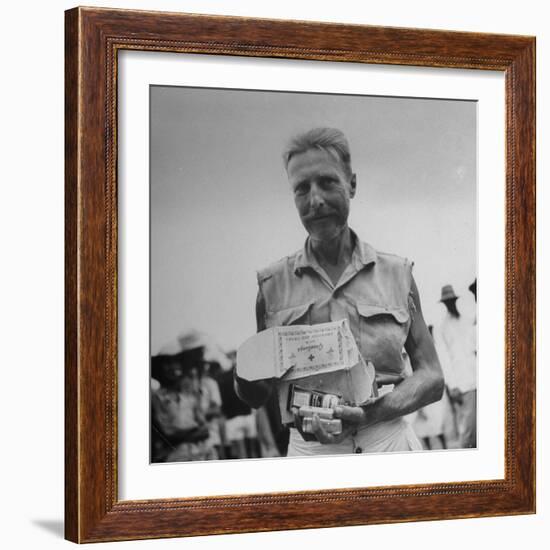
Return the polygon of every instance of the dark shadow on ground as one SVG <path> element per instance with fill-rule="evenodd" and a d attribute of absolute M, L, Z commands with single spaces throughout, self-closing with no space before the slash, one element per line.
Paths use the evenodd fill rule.
<path fill-rule="evenodd" d="M 64 538 L 64 524 L 63 520 L 38 520 L 34 519 L 36 520 L 31 520 L 33 524 L 54 535 L 59 538 Z"/>

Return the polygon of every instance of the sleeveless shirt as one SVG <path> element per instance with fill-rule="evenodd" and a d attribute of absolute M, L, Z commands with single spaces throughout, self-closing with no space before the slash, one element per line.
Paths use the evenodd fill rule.
<path fill-rule="evenodd" d="M 404 375 L 403 350 L 414 312 L 414 303 L 411 296 L 412 272 L 412 262 L 402 257 L 377 251 L 367 243 L 360 241 L 352 231 L 355 244 L 350 263 L 345 269 L 338 282 L 334 284 L 316 260 L 308 237 L 303 249 L 274 263 L 257 274 L 260 294 L 265 304 L 265 328 L 298 324 L 317 324 L 346 318 L 364 359 L 372 362 L 378 373 Z"/>

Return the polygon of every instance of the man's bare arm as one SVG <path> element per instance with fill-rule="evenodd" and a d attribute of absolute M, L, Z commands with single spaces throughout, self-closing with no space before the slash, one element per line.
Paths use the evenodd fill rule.
<path fill-rule="evenodd" d="M 388 421 L 407 414 L 438 400 L 442 398 L 444 387 L 444 379 L 434 345 L 424 320 L 417 288 L 413 279 L 411 293 L 415 308 L 408 336 L 405 344 L 405 348 L 410 358 L 413 371 L 412 376 L 406 378 L 390 392 L 379 398 L 373 398 L 371 402 L 361 407 L 352 407 L 344 406 L 335 408 L 335 416 L 342 418 L 345 424 L 359 426 L 368 426 L 384 421 Z M 333 443 L 338 439 L 328 434 L 316 423 L 315 435 L 322 443 Z"/>
<path fill-rule="evenodd" d="M 418 409 L 442 398 L 444 387 L 444 378 L 432 338 L 427 328 L 422 312 L 418 289 L 413 278 L 411 292 L 415 308 L 408 336 L 405 344 L 405 348 L 409 356 L 413 372 L 412 376 L 406 378 L 389 393 L 384 396 L 378 401 L 373 414 L 373 423 L 382 420 L 388 420 L 411 413 Z"/>

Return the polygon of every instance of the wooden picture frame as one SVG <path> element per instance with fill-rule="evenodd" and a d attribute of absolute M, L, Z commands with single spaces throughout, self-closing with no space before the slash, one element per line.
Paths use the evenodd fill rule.
<path fill-rule="evenodd" d="M 535 41 L 533 37 L 242 18 L 88 8 L 76 8 L 66 12 L 66 101 L 65 112 L 66 156 L 65 174 L 66 196 L 66 353 L 65 425 L 66 453 L 65 534 L 74 543 L 353 525 L 535 513 Z M 505 386 L 505 478 L 467 482 L 326 490 L 285 493 L 131 501 L 119 501 L 117 485 L 117 395 L 117 53 L 125 49 L 150 51 L 266 57 L 501 71 L 505 75 L 506 119 Z"/>

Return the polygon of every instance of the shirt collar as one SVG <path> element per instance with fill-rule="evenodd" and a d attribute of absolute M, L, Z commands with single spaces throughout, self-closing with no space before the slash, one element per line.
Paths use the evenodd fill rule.
<path fill-rule="evenodd" d="M 369 264 L 376 262 L 376 252 L 374 248 L 367 243 L 361 241 L 357 236 L 353 230 L 350 230 L 355 243 L 351 261 L 358 271 Z M 294 273 L 301 276 L 301 271 L 306 268 L 314 268 L 319 265 L 312 251 L 310 238 L 308 236 L 303 248 L 297 253 L 294 264 Z"/>

